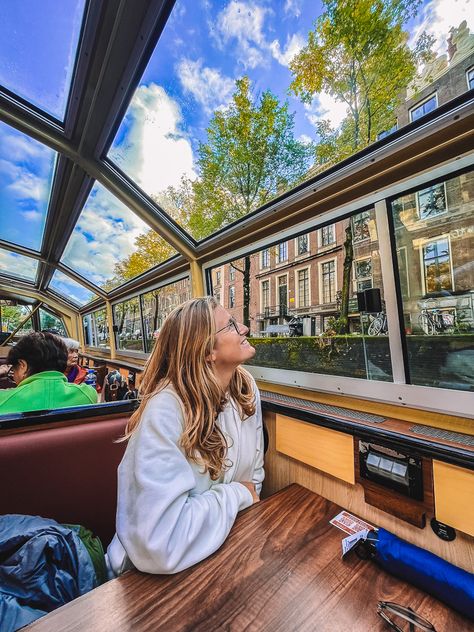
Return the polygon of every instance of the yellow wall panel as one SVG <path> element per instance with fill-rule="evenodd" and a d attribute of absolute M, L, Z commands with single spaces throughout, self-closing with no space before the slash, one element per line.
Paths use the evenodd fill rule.
<path fill-rule="evenodd" d="M 280 452 L 342 480 L 352 484 L 355 484 L 354 459 L 354 451 L 353 436 L 307 423 L 278 414 L 276 414 L 276 450 Z"/>
<path fill-rule="evenodd" d="M 435 497 L 435 515 L 438 520 L 464 532 L 474 537 L 474 471 L 463 468 L 446 463 L 433 460 L 434 493 Z"/>

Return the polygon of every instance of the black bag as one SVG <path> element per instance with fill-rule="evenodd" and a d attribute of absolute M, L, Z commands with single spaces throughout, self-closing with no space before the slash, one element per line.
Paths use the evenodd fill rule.
<path fill-rule="evenodd" d="M 123 400 L 128 391 L 128 387 L 124 379 L 119 370 L 113 370 L 106 375 L 104 383 L 104 397 L 107 402 Z"/>

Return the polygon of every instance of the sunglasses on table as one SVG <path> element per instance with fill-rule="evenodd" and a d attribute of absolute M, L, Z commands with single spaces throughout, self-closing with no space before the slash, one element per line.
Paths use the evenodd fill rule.
<path fill-rule="evenodd" d="M 391 629 L 397 632 L 415 632 L 419 630 L 430 632 L 436 632 L 435 627 L 427 620 L 419 615 L 412 609 L 393 602 L 379 601 L 377 608 L 377 614 L 389 625 Z M 390 615 L 394 615 L 407 622 L 410 625 L 405 630 L 392 620 Z"/>
<path fill-rule="evenodd" d="M 216 335 L 221 332 L 229 330 L 233 327 L 238 334 L 242 336 L 242 333 L 239 328 L 239 324 L 237 322 L 234 318 L 230 318 L 226 326 L 223 327 L 215 332 Z"/>

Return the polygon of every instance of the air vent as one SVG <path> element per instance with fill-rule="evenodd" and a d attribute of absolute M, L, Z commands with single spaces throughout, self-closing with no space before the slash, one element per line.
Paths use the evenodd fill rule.
<path fill-rule="evenodd" d="M 474 436 L 442 429 L 432 427 L 423 425 L 414 425 L 409 429 L 413 432 L 420 435 L 449 441 L 459 443 L 470 447 L 474 447 Z"/>
<path fill-rule="evenodd" d="M 377 423 L 382 423 L 387 420 L 385 417 L 335 406 L 310 401 L 300 398 L 292 397 L 276 393 L 265 391 L 261 391 L 261 396 L 266 399 L 278 403 L 285 404 L 290 406 L 333 417 L 343 417 L 352 421 L 357 421 Z"/>

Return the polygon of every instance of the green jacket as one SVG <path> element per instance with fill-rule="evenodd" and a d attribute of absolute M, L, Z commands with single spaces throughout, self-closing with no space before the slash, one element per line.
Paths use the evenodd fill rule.
<path fill-rule="evenodd" d="M 23 380 L 17 388 L 0 390 L 0 414 L 12 413 L 39 410 L 47 410 L 97 403 L 97 393 L 91 386 L 83 384 L 79 385 L 72 383 L 68 383 L 66 376 L 62 373 L 55 371 L 45 371 L 33 375 Z"/>

